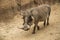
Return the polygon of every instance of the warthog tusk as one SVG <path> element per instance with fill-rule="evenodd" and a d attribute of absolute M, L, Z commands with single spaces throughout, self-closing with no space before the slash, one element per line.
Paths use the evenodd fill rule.
<path fill-rule="evenodd" d="M 18 28 L 21 29 L 25 29 L 23 28 Z"/>

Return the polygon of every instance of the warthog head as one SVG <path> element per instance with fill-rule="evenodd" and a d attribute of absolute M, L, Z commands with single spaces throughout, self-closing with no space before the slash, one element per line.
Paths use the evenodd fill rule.
<path fill-rule="evenodd" d="M 31 14 L 30 16 L 28 12 L 23 12 L 22 15 L 23 13 L 22 17 L 23 15 L 23 22 L 24 20 L 23 26 L 25 27 L 21 28 L 26 31 L 28 31 L 30 28 L 32 24 L 32 19 Z M 26 14 L 26 15 L 25 16 L 25 14 Z"/>

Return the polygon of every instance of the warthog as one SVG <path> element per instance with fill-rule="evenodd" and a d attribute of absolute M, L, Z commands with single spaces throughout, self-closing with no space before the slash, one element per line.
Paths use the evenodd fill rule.
<path fill-rule="evenodd" d="M 39 31 L 39 26 L 38 25 L 39 21 L 42 22 L 40 21 L 44 22 L 44 27 L 46 24 L 49 25 L 49 18 L 51 10 L 51 7 L 49 5 L 43 4 L 45 5 L 40 5 L 40 6 L 29 9 L 25 10 L 26 11 L 21 11 L 21 15 L 23 16 L 24 24 L 23 22 L 24 28 L 21 28 L 26 31 L 30 29 L 30 27 L 32 24 L 32 22 L 34 18 L 34 21 L 33 23 L 36 25 L 34 25 L 33 34 L 35 33 L 36 26 Z M 32 18 L 32 17 L 33 17 L 33 18 Z"/>

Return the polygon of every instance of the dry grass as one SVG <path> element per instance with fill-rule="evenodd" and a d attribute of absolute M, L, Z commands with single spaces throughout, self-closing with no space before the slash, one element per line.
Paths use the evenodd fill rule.
<path fill-rule="evenodd" d="M 18 13 L 13 19 L 12 18 L 10 22 L 0 22 L 0 31 L 1 37 L 0 35 L 0 40 L 60 40 L 60 5 L 56 4 L 56 5 L 51 6 L 52 9 L 50 17 L 50 25 L 44 28 L 42 24 L 40 22 L 39 25 L 41 28 L 41 30 L 37 31 L 36 30 L 36 34 L 31 34 L 32 32 L 33 27 L 32 29 L 32 26 L 30 30 L 26 32 L 18 28 L 22 27 L 23 19 L 21 19 L 21 17 Z"/>
<path fill-rule="evenodd" d="M 22 23 L 23 23 L 23 19 L 21 19 L 21 16 L 20 16 L 18 11 L 16 9 L 12 10 L 11 7 L 14 7 L 15 9 L 16 5 L 16 1 L 14 0 L 8 0 L 4 1 L 2 0 L 0 2 L 0 40 L 60 40 L 60 4 L 56 4 L 51 6 L 52 12 L 51 10 L 50 21 L 50 25 L 44 28 L 44 27 L 42 23 L 39 23 L 39 25 L 41 28 L 41 30 L 37 31 L 36 30 L 36 34 L 31 34 L 33 29 L 33 25 L 30 30 L 26 32 L 20 29 L 19 28 L 23 26 Z M 27 0 L 23 1 L 23 0 L 21 1 L 26 3 L 22 3 L 24 4 L 27 3 Z M 28 0 L 28 2 L 29 2 L 29 1 Z"/>

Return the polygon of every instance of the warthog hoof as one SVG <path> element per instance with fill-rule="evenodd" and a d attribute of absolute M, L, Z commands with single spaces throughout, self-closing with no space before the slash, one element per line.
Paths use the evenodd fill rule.
<path fill-rule="evenodd" d="M 49 23 L 46 24 L 49 25 Z"/>
<path fill-rule="evenodd" d="M 32 32 L 32 34 L 35 34 L 35 32 Z"/>

